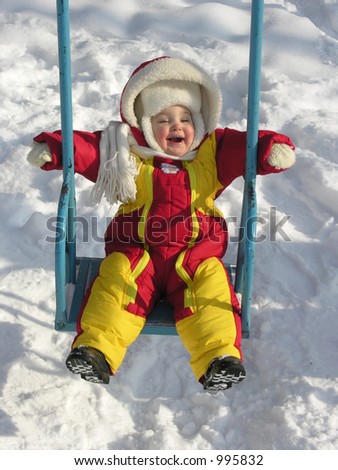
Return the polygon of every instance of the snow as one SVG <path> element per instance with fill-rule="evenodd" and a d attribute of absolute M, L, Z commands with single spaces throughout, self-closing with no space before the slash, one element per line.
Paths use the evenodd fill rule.
<path fill-rule="evenodd" d="M 1 287 L 0 296 L 0 449 L 184 450 L 250 449 L 329 450 L 338 448 L 338 322 L 337 307 L 338 285 L 338 130 L 337 125 L 338 1 L 266 0 L 260 126 L 289 134 L 297 146 L 297 163 L 289 172 L 257 179 L 261 240 L 256 246 L 256 264 L 252 308 L 252 337 L 242 342 L 248 379 L 225 393 L 207 395 L 195 380 L 190 369 L 188 355 L 178 337 L 141 336 L 130 348 L 120 370 L 107 387 L 90 384 L 69 373 L 64 364 L 74 334 L 54 332 L 54 246 L 45 239 L 52 236 L 50 220 L 55 216 L 61 181 L 59 172 L 41 172 L 25 162 L 33 136 L 42 131 L 60 128 L 55 2 L 39 0 L 1 0 L 0 23 L 1 96 L 0 203 L 2 224 L 0 262 Z M 211 2 L 183 0 L 126 0 L 122 2 L 71 0 L 74 119 L 74 127 L 89 131 L 103 128 L 110 119 L 118 119 L 120 92 L 133 69 L 143 61 L 162 55 L 171 55 L 198 61 L 218 81 L 225 101 L 220 125 L 245 129 L 250 5 L 249 0 Z M 79 226 L 79 255 L 103 256 L 102 233 L 114 211 L 105 203 L 95 210 L 87 204 L 91 184 L 77 176 L 78 215 L 98 222 L 94 234 L 81 244 L 82 232 Z M 242 183 L 237 180 L 218 201 L 226 217 L 239 217 Z M 235 225 L 231 223 L 232 239 L 226 261 L 236 261 Z"/>

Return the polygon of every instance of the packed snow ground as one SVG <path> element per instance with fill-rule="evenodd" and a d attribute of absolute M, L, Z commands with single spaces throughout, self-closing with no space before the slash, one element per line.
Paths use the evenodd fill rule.
<path fill-rule="evenodd" d="M 125 362 L 108 387 L 86 383 L 68 372 L 64 364 L 74 335 L 54 332 L 54 245 L 45 241 L 52 233 L 47 221 L 55 216 L 61 181 L 59 172 L 43 172 L 29 166 L 25 159 L 33 136 L 42 131 L 60 128 L 55 2 L 39 0 L 2 0 L 0 9 L 1 105 L 0 193 L 1 229 L 0 276 L 0 449 L 332 449 L 338 448 L 338 321 L 337 308 L 338 286 L 338 129 L 337 124 L 338 96 L 338 2 L 315 0 L 266 1 L 260 126 L 288 134 L 297 145 L 297 165 L 283 174 L 259 178 L 257 185 L 260 216 L 265 220 L 258 228 L 265 241 L 257 244 L 251 339 L 243 342 L 247 380 L 227 392 L 214 395 L 206 394 L 192 376 L 187 353 L 177 337 L 141 336 L 129 349 Z M 224 108 L 220 125 L 245 129 L 250 15 L 250 2 L 229 0 L 211 3 L 185 0 L 104 1 L 75 0 L 71 2 L 73 75 L 74 127 L 89 131 L 103 128 L 110 119 L 118 119 L 119 94 L 133 69 L 144 61 L 164 54 L 197 61 L 216 78 L 223 92 Z M 104 204 L 95 210 L 87 205 L 91 184 L 77 176 L 78 215 L 99 218 L 97 233 L 84 243 L 79 229 L 79 254 L 103 255 L 102 236 L 107 220 L 115 211 Z M 227 217 L 239 217 L 242 182 L 237 180 L 221 197 L 218 204 Z M 235 261 L 236 244 L 232 242 L 226 260 Z"/>

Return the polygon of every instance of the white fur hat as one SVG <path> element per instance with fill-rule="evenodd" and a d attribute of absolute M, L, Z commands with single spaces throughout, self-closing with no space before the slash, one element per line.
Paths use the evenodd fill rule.
<path fill-rule="evenodd" d="M 191 150 L 197 147 L 203 139 L 205 134 L 211 132 L 217 127 L 222 105 L 221 93 L 217 84 L 203 69 L 196 65 L 181 59 L 162 57 L 141 65 L 133 74 L 127 83 L 121 97 L 121 117 L 132 127 L 142 130 L 149 146 L 156 150 L 161 150 L 154 139 L 151 123 L 151 117 L 155 115 L 167 107 L 174 105 L 181 105 L 187 107 L 191 112 L 195 130 L 195 138 Z"/>

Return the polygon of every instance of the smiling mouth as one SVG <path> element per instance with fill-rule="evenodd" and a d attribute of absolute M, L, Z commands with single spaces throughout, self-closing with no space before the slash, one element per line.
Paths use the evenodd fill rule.
<path fill-rule="evenodd" d="M 171 142 L 176 143 L 180 143 L 184 141 L 184 138 L 182 137 L 171 137 L 173 138 L 169 138 L 168 141 Z"/>

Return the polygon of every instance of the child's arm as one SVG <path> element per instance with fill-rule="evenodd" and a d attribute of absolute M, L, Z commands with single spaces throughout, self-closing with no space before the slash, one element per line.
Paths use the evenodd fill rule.
<path fill-rule="evenodd" d="M 101 134 L 101 130 L 93 133 L 74 131 L 73 135 L 74 141 L 74 168 L 75 172 L 81 174 L 88 179 L 94 182 L 97 177 L 100 161 L 100 154 L 99 145 Z M 32 165 L 40 167 L 44 170 L 62 169 L 62 140 L 60 131 L 50 133 L 44 132 L 35 137 L 32 149 L 28 154 L 27 159 Z"/>
<path fill-rule="evenodd" d="M 246 142 L 246 132 L 243 132 L 227 128 L 223 130 L 221 129 L 216 129 L 216 138 L 217 146 L 216 157 L 219 181 L 226 187 L 236 178 L 245 174 Z M 257 166 L 257 174 L 261 175 L 273 173 L 278 173 L 292 166 L 295 160 L 294 145 L 290 138 L 284 135 L 271 131 L 264 130 L 259 132 L 258 141 Z"/>

